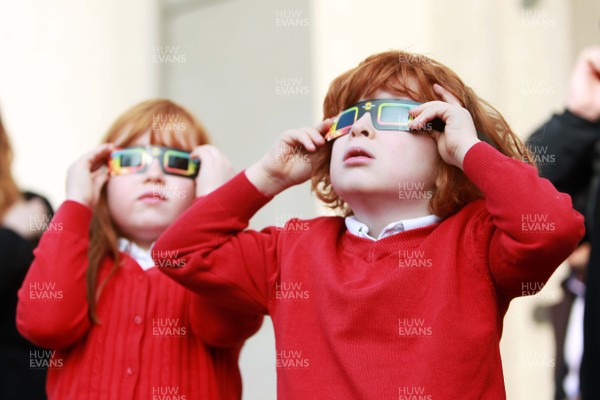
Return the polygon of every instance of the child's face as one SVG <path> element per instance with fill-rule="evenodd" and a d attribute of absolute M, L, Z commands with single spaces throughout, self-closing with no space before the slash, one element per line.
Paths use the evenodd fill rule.
<path fill-rule="evenodd" d="M 366 195 L 372 195 L 375 202 L 381 200 L 382 196 L 389 200 L 400 199 L 402 190 L 408 188 L 418 188 L 425 191 L 433 189 L 435 181 L 434 162 L 438 153 L 435 141 L 429 134 L 400 131 L 385 131 L 374 129 L 370 114 L 366 112 L 353 126 L 350 133 L 335 139 L 332 150 L 330 166 L 330 176 L 333 187 L 337 194 L 351 206 L 354 199 L 364 201 Z M 412 100 L 408 97 L 395 95 L 379 89 L 371 98 L 398 98 Z"/>
<path fill-rule="evenodd" d="M 107 188 L 108 207 L 115 222 L 127 238 L 146 248 L 182 213 L 190 206 L 195 197 L 195 184 L 193 179 L 164 174 L 158 159 L 154 158 L 145 172 L 110 177 Z M 148 132 L 128 145 L 130 146 L 143 145 L 150 145 L 150 136 Z"/>

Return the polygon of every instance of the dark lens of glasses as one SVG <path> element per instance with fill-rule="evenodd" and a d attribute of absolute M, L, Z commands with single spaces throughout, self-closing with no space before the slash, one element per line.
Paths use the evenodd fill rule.
<path fill-rule="evenodd" d="M 126 153 L 120 155 L 120 163 L 121 167 L 129 167 L 140 166 L 142 162 L 142 154 L 138 153 Z"/>
<path fill-rule="evenodd" d="M 169 168 L 176 169 L 184 171 L 188 171 L 190 159 L 188 158 L 183 157 L 179 156 L 169 156 L 167 161 L 167 165 Z"/>
<path fill-rule="evenodd" d="M 337 124 L 337 130 L 339 130 L 347 127 L 353 125 L 356 120 L 356 116 L 357 112 L 356 108 L 347 111 L 340 115 Z"/>

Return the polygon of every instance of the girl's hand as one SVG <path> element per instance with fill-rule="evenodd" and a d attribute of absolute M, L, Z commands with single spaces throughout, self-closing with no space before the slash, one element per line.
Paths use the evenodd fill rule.
<path fill-rule="evenodd" d="M 319 147 L 323 146 L 326 142 L 323 136 L 329 129 L 333 123 L 333 119 L 328 119 L 313 127 L 307 127 L 286 131 L 279 139 L 266 155 L 262 157 L 259 161 L 246 170 L 246 176 L 263 194 L 272 196 L 292 186 L 303 182 L 310 178 L 312 171 L 312 156 Z"/>
<path fill-rule="evenodd" d="M 216 189 L 229 180 L 234 176 L 234 171 L 228 158 L 216 147 L 212 145 L 202 145 L 194 149 L 191 153 L 191 157 L 200 159 L 201 162 L 199 174 L 196 178 L 196 197 L 204 196 Z"/>
<path fill-rule="evenodd" d="M 71 165 L 68 170 L 67 177 L 67 189 L 66 198 L 80 203 L 88 207 L 93 208 L 98 200 L 101 188 L 108 179 L 108 169 L 106 164 L 110 154 L 114 149 L 114 144 L 106 143 L 87 153 Z"/>
<path fill-rule="evenodd" d="M 444 101 L 433 101 L 425 103 L 409 111 L 416 118 L 410 123 L 409 127 L 414 130 L 424 129 L 427 123 L 436 118 L 442 119 L 446 125 L 443 133 L 434 130 L 432 134 L 436 141 L 440 155 L 446 163 L 456 166 L 461 169 L 463 168 L 463 160 L 468 150 L 475 144 L 480 141 L 477 137 L 477 133 L 471 115 L 451 93 L 438 84 L 434 84 L 433 89 Z"/>
<path fill-rule="evenodd" d="M 600 120 L 600 46 L 588 48 L 582 51 L 574 68 L 571 79 L 567 104 L 568 109 L 573 113 L 587 120 L 594 122 Z"/>

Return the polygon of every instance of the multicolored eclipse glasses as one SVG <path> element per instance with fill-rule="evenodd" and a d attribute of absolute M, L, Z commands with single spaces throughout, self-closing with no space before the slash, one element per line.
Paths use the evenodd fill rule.
<path fill-rule="evenodd" d="M 343 111 L 338 116 L 325 137 L 328 142 L 349 133 L 354 123 L 360 119 L 366 113 L 370 113 L 372 122 L 374 127 L 379 130 L 406 131 L 410 131 L 408 125 L 415 118 L 409 114 L 410 110 L 424 103 L 409 100 L 397 99 L 371 99 L 362 101 Z M 440 118 L 436 118 L 429 123 L 426 129 L 434 129 L 441 132 L 444 131 L 445 124 Z"/>
<path fill-rule="evenodd" d="M 199 159 L 192 159 L 189 152 L 183 151 L 179 149 L 159 146 L 132 146 L 113 151 L 110 156 L 109 165 L 110 175 L 124 175 L 145 172 L 154 158 L 158 158 L 162 169 L 165 174 L 186 177 L 194 179 L 198 175 L 200 164 Z"/>

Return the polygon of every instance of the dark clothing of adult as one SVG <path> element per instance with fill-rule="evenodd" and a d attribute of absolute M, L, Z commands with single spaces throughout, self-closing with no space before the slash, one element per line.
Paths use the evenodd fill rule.
<path fill-rule="evenodd" d="M 46 369 L 31 364 L 31 354 L 42 354 L 43 350 L 24 339 L 17 331 L 16 324 L 17 291 L 21 286 L 26 274 L 33 259 L 33 249 L 37 246 L 38 238 L 29 240 L 22 237 L 12 230 L 8 228 L 0 226 L 0 305 L 0 369 L 0 399 L 5 400 L 20 399 L 45 399 Z M 35 198 L 42 200 L 47 210 L 47 215 L 32 219 L 29 223 L 43 226 L 45 221 L 49 221 L 53 213 L 50 203 L 44 198 L 26 191 L 23 195 L 25 202 Z"/>
<path fill-rule="evenodd" d="M 528 141 L 528 145 L 539 165 L 541 175 L 549 179 L 559 191 L 568 193 L 574 198 L 586 198 L 581 210 L 586 218 L 587 239 L 591 244 L 591 253 L 587 271 L 584 320 L 584 351 L 581 369 L 581 386 L 582 400 L 600 400 L 600 307 L 600 156 L 600 121 L 590 122 L 567 111 L 559 115 L 555 115 L 544 125 L 535 132 Z"/>
<path fill-rule="evenodd" d="M 561 301 L 549 307 L 549 313 L 554 331 L 555 343 L 555 372 L 554 376 L 555 380 L 555 400 L 564 400 L 566 395 L 563 383 L 569 372 L 569 366 L 565 357 L 565 343 L 573 306 L 578 295 L 570 283 L 575 282 L 580 282 L 579 287 L 584 287 L 582 280 L 581 273 L 572 270 L 570 276 L 563 281 L 561 285 L 563 296 Z"/>

